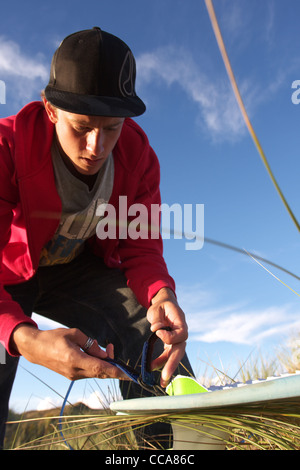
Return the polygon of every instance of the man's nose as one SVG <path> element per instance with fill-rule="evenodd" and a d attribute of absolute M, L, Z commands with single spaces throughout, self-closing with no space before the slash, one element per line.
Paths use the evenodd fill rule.
<path fill-rule="evenodd" d="M 98 131 L 92 131 L 94 132 L 90 132 L 88 136 L 87 141 L 86 149 L 94 155 L 96 156 L 100 156 L 100 155 L 104 150 L 103 140 L 103 136 L 102 132 Z"/>

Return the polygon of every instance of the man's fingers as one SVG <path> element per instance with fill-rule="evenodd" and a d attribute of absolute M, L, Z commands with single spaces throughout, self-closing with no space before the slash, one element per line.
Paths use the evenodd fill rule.
<path fill-rule="evenodd" d="M 161 373 L 161 376 L 160 383 L 162 387 L 166 387 L 170 381 L 178 366 L 185 353 L 185 343 L 181 343 L 174 346 L 172 346 L 172 355 L 170 355 Z"/>
<path fill-rule="evenodd" d="M 69 332 L 69 339 L 74 346 L 77 345 L 76 350 L 76 364 L 75 368 L 76 370 L 74 379 L 91 378 L 110 378 L 122 380 L 129 380 L 125 373 L 111 363 L 105 361 L 106 358 L 114 359 L 114 348 L 113 344 L 108 344 L 106 350 L 102 349 L 99 345 L 96 339 L 88 337 L 78 329 L 71 329 Z"/>
<path fill-rule="evenodd" d="M 178 343 L 185 342 L 187 338 L 187 332 L 185 328 L 175 327 L 174 329 L 170 328 L 171 329 L 166 329 L 162 328 L 158 330 L 156 330 L 156 334 L 165 344 L 169 345 Z"/>
<path fill-rule="evenodd" d="M 105 360 L 107 358 L 102 358 L 95 354 L 95 355 L 88 354 L 81 351 L 79 353 L 81 357 L 77 362 L 77 379 L 86 378 L 109 378 L 123 380 L 129 380 L 128 376 L 122 371 L 117 367 L 110 363 Z"/>
<path fill-rule="evenodd" d="M 106 351 L 101 348 L 98 343 L 96 339 L 88 338 L 87 339 L 85 343 L 82 348 L 83 352 L 91 356 L 97 357 L 101 359 L 103 359 L 109 356 L 110 358 L 109 354 L 113 354 L 113 345 L 110 345 L 110 346 Z"/>
<path fill-rule="evenodd" d="M 173 345 L 166 346 L 162 354 L 157 358 L 152 361 L 151 366 L 152 370 L 157 370 L 163 368 L 161 372 L 160 385 L 164 388 L 167 386 L 178 366 L 185 353 L 185 343 L 182 343 Z"/>

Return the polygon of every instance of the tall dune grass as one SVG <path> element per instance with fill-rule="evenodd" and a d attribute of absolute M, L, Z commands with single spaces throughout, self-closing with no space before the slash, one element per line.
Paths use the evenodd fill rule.
<path fill-rule="evenodd" d="M 111 396 L 107 398 L 107 409 L 96 411 L 78 405 L 67 405 L 63 419 L 63 438 L 59 431 L 59 409 L 45 412 L 44 416 L 37 417 L 34 412 L 26 413 L 21 420 L 9 422 L 10 438 L 6 443 L 7 448 L 15 449 L 48 450 L 68 450 L 70 446 L 75 450 L 139 450 L 131 427 L 142 428 L 156 421 L 165 421 L 175 423 L 180 426 L 187 427 L 203 425 L 198 432 L 210 434 L 215 429 L 226 430 L 229 436 L 226 442 L 226 450 L 300 450 L 300 398 L 257 404 L 240 406 L 220 407 L 197 413 L 170 413 L 128 416 L 122 415 L 115 415 L 108 409 L 108 403 L 114 398 Z M 299 358 L 294 353 L 293 345 L 298 344 L 297 340 L 292 340 L 290 348 L 280 349 L 276 358 L 269 361 L 262 355 L 242 365 L 238 380 L 243 381 L 270 376 L 280 368 L 284 368 L 288 364 L 292 365 L 291 370 L 300 369 L 300 363 L 294 360 Z M 156 448 L 145 437 L 144 449 L 152 450 Z M 229 377 L 225 375 L 225 382 L 230 383 Z M 117 393 L 114 385 L 112 389 Z"/>
<path fill-rule="evenodd" d="M 226 431 L 230 434 L 226 444 L 227 450 L 251 450 L 255 449 L 264 450 L 300 450 L 300 435 L 299 431 L 300 419 L 300 400 L 283 401 L 263 408 L 255 406 L 245 406 L 220 408 L 203 413 L 175 413 L 155 414 L 147 416 L 117 416 L 109 414 L 76 415 L 64 417 L 64 429 L 65 438 L 74 450 L 138 450 L 131 427 L 143 427 L 155 421 L 163 421 L 174 422 L 180 426 L 187 427 L 203 424 L 205 431 L 198 430 L 208 435 L 215 429 Z M 57 428 L 58 417 L 51 417 L 51 431 L 42 436 L 16 446 L 15 449 L 47 450 L 68 449 L 67 445 L 60 435 Z M 35 425 L 50 418 L 36 418 L 23 421 L 22 426 L 31 423 Z M 144 449 L 155 449 L 145 440 Z M 190 443 L 192 449 L 194 443 Z"/>

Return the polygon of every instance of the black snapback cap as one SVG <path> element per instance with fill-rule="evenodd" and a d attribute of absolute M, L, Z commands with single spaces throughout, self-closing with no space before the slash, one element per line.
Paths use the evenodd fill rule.
<path fill-rule="evenodd" d="M 134 57 L 129 47 L 121 40 L 115 36 L 102 30 L 98 26 L 91 29 L 77 32 L 66 37 L 55 52 L 52 59 L 49 82 L 45 90 L 45 96 L 48 101 L 58 108 L 76 114 L 93 115 L 117 117 L 131 117 L 138 116 L 144 113 L 146 109 L 145 104 L 135 93 L 136 66 Z"/>

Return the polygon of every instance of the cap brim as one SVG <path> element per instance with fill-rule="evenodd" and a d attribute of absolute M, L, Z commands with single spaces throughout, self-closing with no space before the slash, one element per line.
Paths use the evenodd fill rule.
<path fill-rule="evenodd" d="M 146 107 L 142 100 L 136 96 L 118 98 L 120 97 L 114 97 L 87 95 L 81 95 L 69 92 L 61 91 L 57 90 L 48 85 L 45 89 L 45 96 L 47 100 L 59 109 L 76 114 L 113 117 L 134 117 L 145 113 Z"/>

